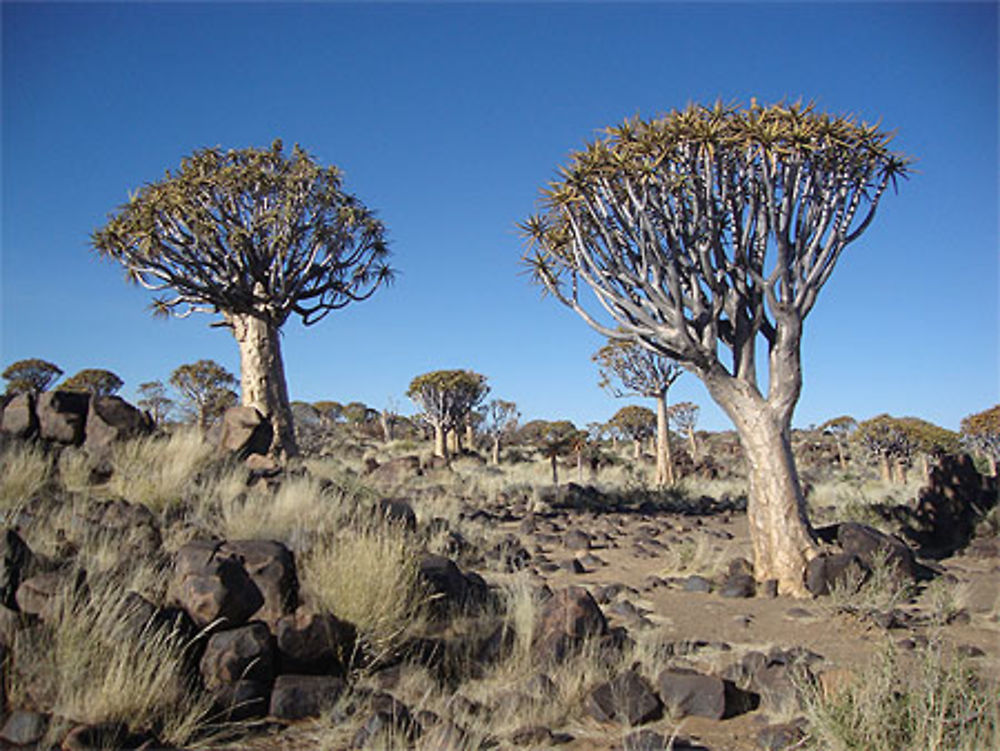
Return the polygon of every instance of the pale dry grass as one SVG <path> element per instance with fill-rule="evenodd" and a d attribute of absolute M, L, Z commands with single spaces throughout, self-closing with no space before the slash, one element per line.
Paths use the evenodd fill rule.
<path fill-rule="evenodd" d="M 85 450 L 68 446 L 61 451 L 57 464 L 57 469 L 59 482 L 66 491 L 75 494 L 87 494 L 90 490 L 90 478 L 92 467 L 92 463 Z"/>
<path fill-rule="evenodd" d="M 997 686 L 986 683 L 959 656 L 945 653 L 941 645 L 933 643 L 912 659 L 904 660 L 889 645 L 876 655 L 869 667 L 840 689 L 825 693 L 817 684 L 803 687 L 809 730 L 809 747 L 829 751 L 898 751 L 902 749 L 919 749 L 927 751 L 983 751 L 1000 748 L 1000 706 L 997 701 Z"/>
<path fill-rule="evenodd" d="M 20 671 L 10 685 L 12 705 L 24 706 L 26 686 L 37 692 L 39 684 L 52 699 L 53 714 L 84 723 L 121 722 L 134 731 L 155 730 L 161 740 L 174 744 L 186 743 L 207 724 L 211 702 L 184 681 L 187 644 L 178 629 L 147 624 L 140 636 L 127 636 L 120 630 L 129 612 L 126 600 L 128 589 L 124 581 L 108 578 L 90 582 L 86 590 L 76 591 L 68 585 L 61 593 L 44 627 L 19 631 L 13 647 L 13 662 Z"/>
<path fill-rule="evenodd" d="M 832 613 L 853 613 L 888 612 L 909 601 L 916 592 L 916 587 L 908 576 L 897 570 L 896 565 L 889 560 L 889 552 L 885 549 L 881 549 L 875 553 L 870 572 L 865 572 L 859 567 L 852 567 L 841 577 L 831 585 L 829 595 L 822 602 L 822 607 Z"/>
<path fill-rule="evenodd" d="M 411 535 L 400 525 L 383 520 L 346 525 L 315 540 L 311 548 L 299 557 L 298 568 L 303 594 L 315 609 L 328 611 L 356 626 L 370 656 L 378 660 L 392 655 L 407 633 L 421 629 L 429 599 L 419 574 L 419 549 Z"/>
<path fill-rule="evenodd" d="M 195 491 L 195 482 L 198 474 L 210 464 L 214 453 L 213 447 L 197 429 L 182 429 L 174 432 L 167 437 L 150 436 L 133 439 L 116 444 L 112 450 L 111 463 L 113 473 L 108 484 L 108 492 L 132 502 L 140 503 L 157 513 L 164 513 L 183 505 Z"/>
<path fill-rule="evenodd" d="M 14 511 L 35 497 L 48 483 L 52 473 L 52 464 L 50 459 L 38 444 L 11 442 L 0 453 L 0 511 L 9 512 Z"/>

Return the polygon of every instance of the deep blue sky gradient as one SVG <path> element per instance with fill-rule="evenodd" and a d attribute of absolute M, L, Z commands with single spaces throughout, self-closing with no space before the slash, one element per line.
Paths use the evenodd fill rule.
<path fill-rule="evenodd" d="M 236 343 L 205 316 L 163 322 L 147 315 L 150 294 L 124 284 L 120 269 L 89 251 L 88 234 L 137 187 L 178 166 L 181 157 L 202 146 L 267 146 L 276 136 L 344 169 L 346 187 L 379 212 L 389 229 L 399 281 L 367 302 L 335 313 L 308 330 L 292 319 L 285 327 L 284 355 L 292 399 L 357 401 L 412 410 L 403 393 L 414 375 L 438 368 L 467 367 L 487 375 L 495 396 L 516 401 L 526 418 L 605 420 L 623 404 L 600 390 L 590 356 L 602 340 L 571 312 L 542 297 L 523 274 L 516 224 L 533 210 L 539 189 L 567 156 L 602 128 L 638 113 L 647 118 L 694 101 L 805 100 L 898 130 L 895 147 L 918 158 L 917 173 L 885 198 L 873 227 L 846 253 L 805 325 L 805 383 L 795 422 L 803 426 L 835 416 L 916 415 L 956 430 L 962 417 L 998 402 L 997 7 L 995 3 L 777 4 L 426 4 L 36 4 L 2 3 L 2 264 L 0 268 L 0 367 L 25 357 L 44 357 L 71 374 L 85 367 L 108 367 L 124 378 L 127 398 L 143 380 L 166 379 L 178 364 L 211 357 L 238 373 Z M 693 400 L 702 406 L 701 428 L 725 429 L 729 424 L 694 377 L 685 374 L 670 393 L 672 401 Z"/>

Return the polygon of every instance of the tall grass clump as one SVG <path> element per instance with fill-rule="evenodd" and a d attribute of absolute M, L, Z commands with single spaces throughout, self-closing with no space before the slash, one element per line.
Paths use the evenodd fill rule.
<path fill-rule="evenodd" d="M 163 513 L 178 507 L 193 490 L 197 474 L 208 466 L 213 456 L 213 447 L 197 429 L 185 429 L 173 432 L 167 437 L 148 436 L 121 442 L 113 447 L 111 458 L 112 475 L 108 484 L 108 491 L 131 502 L 141 503 L 154 512 Z"/>
<path fill-rule="evenodd" d="M 59 482 L 64 489 L 70 493 L 81 494 L 87 493 L 90 487 L 90 482 L 92 463 L 85 450 L 73 447 L 66 447 L 60 454 L 56 466 L 58 474 Z"/>
<path fill-rule="evenodd" d="M 177 626 L 159 625 L 152 621 L 135 625 L 132 632 L 125 624 L 136 615 L 122 581 L 109 577 L 81 589 L 68 585 L 57 596 L 43 627 L 18 631 L 12 650 L 11 702 L 23 702 L 25 686 L 44 693 L 50 700 L 55 715 L 86 723 L 123 723 L 133 732 L 150 731 L 169 744 L 184 744 L 206 727 L 212 702 L 184 679 L 189 668 L 186 652 L 190 644 Z"/>
<path fill-rule="evenodd" d="M 864 614 L 874 612 L 888 612 L 910 600 L 916 592 L 916 588 L 911 579 L 898 569 L 897 564 L 891 560 L 888 549 L 882 548 L 875 552 L 868 571 L 858 566 L 851 567 L 831 585 L 826 604 L 833 612 L 843 612 Z"/>
<path fill-rule="evenodd" d="M 989 685 L 958 656 L 944 654 L 939 644 L 931 644 L 911 661 L 902 661 L 890 645 L 877 655 L 869 667 L 844 686 L 825 694 L 819 686 L 806 686 L 803 691 L 809 728 L 809 747 L 826 751 L 899 751 L 904 748 L 925 751 L 983 751 L 1000 748 L 1000 710 L 996 686 Z"/>
<path fill-rule="evenodd" d="M 46 486 L 51 476 L 52 470 L 51 461 L 41 446 L 35 444 L 11 442 L 0 450 L 0 511 L 7 512 L 13 511 L 31 499 Z"/>
<path fill-rule="evenodd" d="M 318 609 L 326 610 L 357 627 L 360 639 L 369 656 L 377 661 L 393 654 L 411 628 L 416 629 L 423 623 L 429 599 L 419 571 L 420 551 L 415 541 L 402 525 L 382 519 L 355 522 L 323 536 L 299 560 L 299 570 L 301 585 L 306 597 Z"/>

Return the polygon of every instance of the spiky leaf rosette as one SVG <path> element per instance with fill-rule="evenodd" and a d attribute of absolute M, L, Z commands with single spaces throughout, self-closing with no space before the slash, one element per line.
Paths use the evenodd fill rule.
<path fill-rule="evenodd" d="M 278 327 L 294 312 L 307 326 L 321 319 L 330 311 L 370 296 L 379 285 L 391 278 L 383 224 L 356 198 L 343 190 L 340 170 L 320 165 L 298 145 L 287 155 L 279 139 L 268 149 L 249 148 L 241 150 L 202 149 L 183 159 L 179 170 L 141 188 L 91 237 L 94 248 L 102 255 L 122 263 L 130 280 L 151 290 L 168 293 L 154 301 L 154 311 L 183 317 L 195 311 L 259 315 Z"/>

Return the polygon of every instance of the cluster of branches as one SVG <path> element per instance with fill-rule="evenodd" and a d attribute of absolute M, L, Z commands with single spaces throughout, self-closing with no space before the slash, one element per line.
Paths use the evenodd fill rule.
<path fill-rule="evenodd" d="M 464 427 L 470 433 L 472 429 L 471 414 L 489 392 L 486 377 L 469 370 L 439 370 L 416 376 L 411 382 L 406 395 L 421 409 L 423 418 L 433 427 L 435 434 L 435 455 L 447 459 L 449 455 L 449 447 L 446 442 L 449 436 L 453 436 L 452 450 L 461 451 L 461 436 L 459 429 Z"/>

